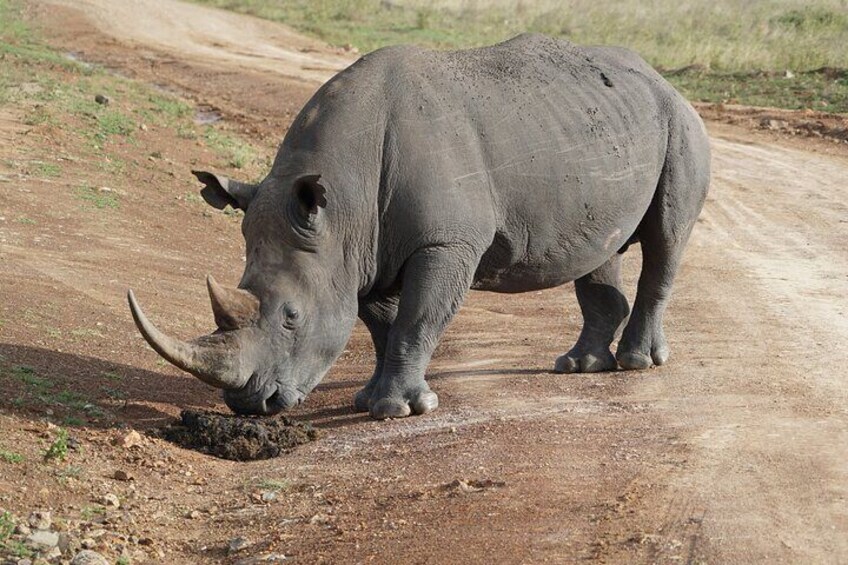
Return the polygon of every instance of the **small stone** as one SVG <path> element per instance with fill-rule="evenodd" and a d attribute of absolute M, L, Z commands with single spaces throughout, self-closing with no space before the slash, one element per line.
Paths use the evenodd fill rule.
<path fill-rule="evenodd" d="M 245 538 L 237 537 L 230 540 L 228 546 L 228 552 L 231 554 L 239 552 L 243 550 L 251 545 Z"/>
<path fill-rule="evenodd" d="M 135 477 L 123 470 L 116 470 L 113 475 L 113 479 L 121 481 L 134 481 Z"/>
<path fill-rule="evenodd" d="M 285 555 L 271 553 L 269 554 L 264 554 L 239 560 L 235 562 L 235 565 L 257 565 L 265 563 L 279 563 L 285 561 L 286 559 Z"/>
<path fill-rule="evenodd" d="M 261 500 L 264 502 L 271 502 L 277 499 L 277 493 L 273 491 L 264 491 L 261 495 Z"/>
<path fill-rule="evenodd" d="M 70 563 L 70 565 L 109 565 L 109 562 L 99 553 L 89 550 L 83 550 L 76 554 Z"/>
<path fill-rule="evenodd" d="M 330 517 L 327 515 L 322 513 L 318 513 L 313 516 L 309 519 L 309 524 L 314 525 L 322 525 L 326 524 L 330 521 Z"/>
<path fill-rule="evenodd" d="M 61 549 L 58 547 L 54 547 L 44 554 L 44 558 L 48 560 L 52 560 L 57 559 L 61 557 L 62 553 Z"/>
<path fill-rule="evenodd" d="M 29 526 L 23 523 L 21 523 L 16 526 L 15 531 L 16 534 L 24 536 L 28 536 L 31 532 L 31 530 Z"/>
<path fill-rule="evenodd" d="M 34 532 L 27 537 L 27 544 L 40 549 L 51 549 L 57 546 L 59 542 L 59 534 L 48 530 L 39 530 Z"/>
<path fill-rule="evenodd" d="M 52 524 L 52 516 L 50 511 L 35 511 L 30 514 L 28 521 L 31 527 L 38 530 L 46 530 L 50 528 Z"/>
<path fill-rule="evenodd" d="M 200 512 L 196 510 L 192 510 L 186 514 L 186 517 L 190 519 L 197 519 L 201 516 Z"/>
<path fill-rule="evenodd" d="M 95 97 L 95 102 L 102 105 L 108 105 L 110 101 L 108 97 L 102 94 L 97 94 Z"/>
<path fill-rule="evenodd" d="M 99 502 L 107 507 L 117 508 L 116 509 L 120 507 L 120 502 L 117 496 L 111 493 L 107 493 L 100 498 Z"/>
<path fill-rule="evenodd" d="M 16 565 L 32 565 L 32 561 L 31 560 L 26 558 L 22 558 L 16 562 Z"/>
<path fill-rule="evenodd" d="M 96 547 L 97 543 L 94 539 L 90 538 L 85 538 L 81 540 L 81 545 L 83 549 L 92 549 Z"/>
<path fill-rule="evenodd" d="M 116 438 L 113 443 L 126 449 L 130 449 L 134 447 L 143 445 L 143 439 L 140 433 L 134 430 L 130 430 L 130 431 Z"/>

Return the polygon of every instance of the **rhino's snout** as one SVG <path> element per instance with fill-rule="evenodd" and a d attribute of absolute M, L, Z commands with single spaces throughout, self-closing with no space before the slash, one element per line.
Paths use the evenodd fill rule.
<path fill-rule="evenodd" d="M 225 392 L 224 398 L 227 405 L 234 413 L 241 415 L 249 415 L 272 416 L 280 412 L 294 407 L 303 402 L 305 395 L 298 390 L 283 389 L 278 387 L 271 395 L 264 399 L 250 398 L 242 398 L 237 395 Z"/>

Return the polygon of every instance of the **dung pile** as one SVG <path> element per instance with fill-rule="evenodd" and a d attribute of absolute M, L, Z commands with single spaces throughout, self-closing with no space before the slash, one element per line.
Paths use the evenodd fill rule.
<path fill-rule="evenodd" d="M 180 421 L 161 430 L 161 437 L 178 445 L 229 460 L 243 461 L 273 458 L 291 451 L 294 447 L 317 439 L 318 433 L 310 423 L 295 422 L 285 417 L 267 418 L 242 417 L 217 413 L 183 410 Z"/>

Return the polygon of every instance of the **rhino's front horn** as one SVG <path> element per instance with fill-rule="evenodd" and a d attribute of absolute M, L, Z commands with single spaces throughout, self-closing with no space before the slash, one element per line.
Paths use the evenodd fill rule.
<path fill-rule="evenodd" d="M 249 374 L 245 375 L 240 366 L 240 349 L 237 336 L 233 333 L 216 333 L 201 337 L 191 342 L 183 342 L 172 338 L 159 331 L 147 318 L 136 301 L 133 291 L 128 290 L 128 302 L 136 325 L 144 338 L 153 349 L 168 361 L 181 369 L 190 373 L 211 386 L 224 389 L 237 389 L 243 387 L 249 378 Z"/>
<path fill-rule="evenodd" d="M 207 275 L 207 285 L 215 321 L 220 329 L 226 331 L 238 329 L 255 323 L 259 317 L 260 302 L 256 296 L 246 290 L 226 288 L 218 284 L 212 276 Z"/>

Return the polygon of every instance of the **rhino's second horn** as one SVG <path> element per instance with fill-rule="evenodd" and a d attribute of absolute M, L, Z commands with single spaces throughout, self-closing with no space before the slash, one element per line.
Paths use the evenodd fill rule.
<path fill-rule="evenodd" d="M 212 276 L 207 275 L 207 286 L 216 323 L 221 330 L 226 331 L 234 330 L 254 324 L 259 319 L 260 303 L 257 297 L 246 290 L 227 288 L 220 285 Z"/>
<path fill-rule="evenodd" d="M 135 323 L 148 344 L 158 353 L 177 367 L 190 373 L 209 385 L 223 389 L 238 389 L 245 385 L 251 375 L 240 372 L 240 361 L 238 337 L 230 333 L 216 333 L 202 337 L 191 342 L 185 342 L 169 337 L 157 329 L 147 318 L 136 301 L 133 291 L 128 290 L 128 301 Z"/>

